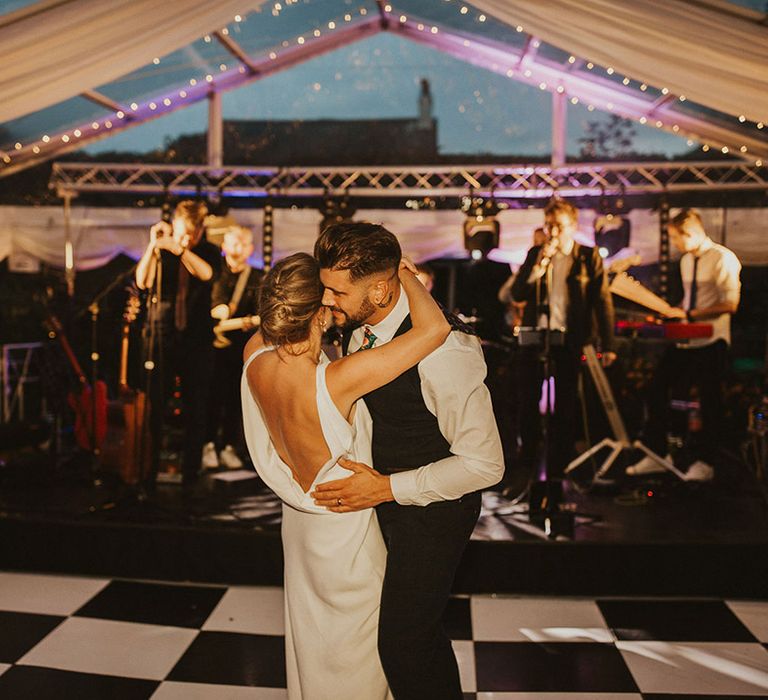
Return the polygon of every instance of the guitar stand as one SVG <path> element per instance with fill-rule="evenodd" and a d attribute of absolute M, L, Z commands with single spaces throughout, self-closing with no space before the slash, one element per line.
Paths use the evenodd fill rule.
<path fill-rule="evenodd" d="M 621 452 L 627 449 L 638 449 L 662 467 L 684 481 L 687 481 L 686 475 L 675 467 L 673 463 L 661 457 L 645 445 L 640 440 L 630 441 L 624 423 L 614 399 L 613 393 L 604 371 L 597 357 L 595 349 L 592 345 L 585 345 L 584 352 L 588 367 L 608 418 L 614 438 L 605 438 L 575 459 L 567 467 L 564 473 L 569 474 L 594 455 L 605 448 L 611 448 L 610 452 L 598 470 L 593 477 L 593 484 L 607 473 Z"/>

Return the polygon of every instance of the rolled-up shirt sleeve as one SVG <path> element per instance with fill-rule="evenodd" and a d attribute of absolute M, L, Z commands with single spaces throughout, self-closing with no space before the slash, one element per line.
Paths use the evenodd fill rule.
<path fill-rule="evenodd" d="M 741 265 L 736 255 L 727 249 L 720 257 L 716 266 L 715 274 L 716 282 L 721 302 L 730 302 L 737 306 L 740 300 L 741 286 L 740 277 Z"/>
<path fill-rule="evenodd" d="M 489 393 L 484 381 L 487 370 L 478 338 L 454 331 L 445 344 L 420 363 L 419 370 L 423 398 L 428 409 L 437 419 L 440 430 L 450 445 L 451 456 L 415 469 L 391 475 L 390 482 L 394 498 L 400 505 L 426 505 L 432 502 L 457 499 L 468 493 L 495 485 L 501 480 L 504 468 L 503 453 Z"/>

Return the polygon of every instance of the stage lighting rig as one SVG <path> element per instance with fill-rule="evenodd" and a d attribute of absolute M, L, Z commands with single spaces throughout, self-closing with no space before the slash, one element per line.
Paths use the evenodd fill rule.
<path fill-rule="evenodd" d="M 480 259 L 485 257 L 490 251 L 499 246 L 500 234 L 500 225 L 496 217 L 503 207 L 497 203 L 493 197 L 485 198 L 470 194 L 462 198 L 461 210 L 467 215 L 463 225 L 464 246 L 473 259 Z"/>
<path fill-rule="evenodd" d="M 334 224 L 352 222 L 357 209 L 353 204 L 349 195 L 345 193 L 343 197 L 339 198 L 335 198 L 326 194 L 323 200 L 320 210 L 322 217 L 319 229 L 320 234 L 327 227 Z"/>

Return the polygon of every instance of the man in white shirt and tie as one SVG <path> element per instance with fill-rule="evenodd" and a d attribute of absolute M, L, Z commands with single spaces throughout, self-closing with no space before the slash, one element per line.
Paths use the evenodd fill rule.
<path fill-rule="evenodd" d="M 691 446 L 695 458 L 687 473 L 690 480 L 709 480 L 715 474 L 711 463 L 716 456 L 723 417 L 722 385 L 731 337 L 730 331 L 731 316 L 737 311 L 740 299 L 740 262 L 734 253 L 722 245 L 714 243 L 707 235 L 699 212 L 694 209 L 683 209 L 669 223 L 670 240 L 683 254 L 679 265 L 684 291 L 682 307 L 674 309 L 670 317 L 697 323 L 712 324 L 712 337 L 695 339 L 668 348 L 655 372 L 649 391 L 647 424 L 644 433 L 644 443 L 659 455 L 667 455 L 667 435 L 669 412 L 669 391 L 674 382 L 685 381 L 698 387 L 702 424 L 697 436 L 697 444 Z M 627 468 L 628 475 L 639 475 L 662 471 L 662 467 L 647 457 Z"/>
<path fill-rule="evenodd" d="M 453 330 L 441 348 L 389 384 L 363 397 L 373 419 L 373 467 L 340 459 L 353 472 L 349 479 L 319 485 L 314 495 L 318 503 L 338 512 L 375 507 L 388 551 L 379 625 L 379 653 L 390 686 L 396 700 L 460 700 L 462 695 L 455 655 L 441 623 L 457 567 L 480 512 L 480 490 L 498 483 L 504 470 L 502 449 L 488 391 L 484 384 L 486 368 L 480 344 L 471 330 L 449 315 Z M 411 327 L 408 302 L 396 276 L 402 252 L 395 236 L 378 224 L 355 223 L 334 225 L 324 230 L 314 248 L 325 290 L 324 303 L 331 308 L 336 325 L 344 331 L 344 352 L 360 351 L 388 342 Z"/>

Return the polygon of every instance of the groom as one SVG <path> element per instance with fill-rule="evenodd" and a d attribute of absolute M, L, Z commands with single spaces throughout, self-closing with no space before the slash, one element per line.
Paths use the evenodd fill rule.
<path fill-rule="evenodd" d="M 373 467 L 343 459 L 338 463 L 354 472 L 349 478 L 319 485 L 313 495 L 317 503 L 339 513 L 375 506 L 388 551 L 379 622 L 379 653 L 390 687 L 397 700 L 459 700 L 462 695 L 456 658 L 441 622 L 459 562 L 480 513 L 480 490 L 498 483 L 503 473 L 503 456 L 488 390 L 485 386 L 486 367 L 478 339 L 454 317 L 448 316 L 453 329 L 444 344 L 419 364 L 390 383 L 363 397 L 373 420 Z M 323 231 L 314 247 L 325 289 L 323 303 L 331 309 L 335 324 L 342 329 L 345 354 L 384 344 L 411 328 L 407 297 L 400 287 L 397 273 L 402 252 L 395 236 L 380 225 L 366 223 L 334 224 Z"/>

